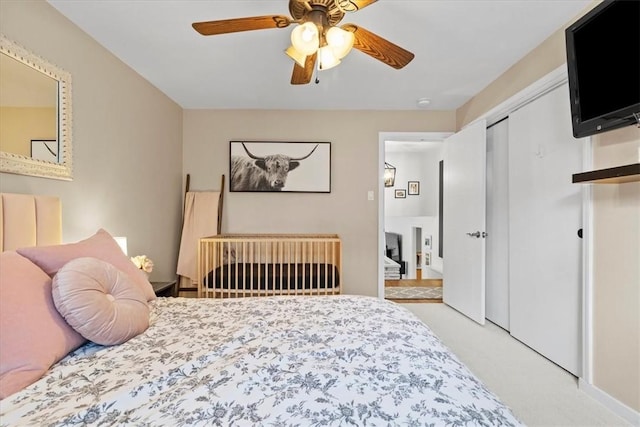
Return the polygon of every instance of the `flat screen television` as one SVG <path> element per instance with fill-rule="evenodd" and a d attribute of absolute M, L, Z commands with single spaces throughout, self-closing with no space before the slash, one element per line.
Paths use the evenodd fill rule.
<path fill-rule="evenodd" d="M 606 0 L 583 16 L 565 30 L 568 74 L 572 119 L 573 137 L 580 138 L 637 123 L 640 112 L 640 0 Z"/>

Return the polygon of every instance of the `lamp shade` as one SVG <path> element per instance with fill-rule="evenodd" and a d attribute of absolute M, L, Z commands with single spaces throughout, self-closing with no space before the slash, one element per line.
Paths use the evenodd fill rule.
<path fill-rule="evenodd" d="M 396 168 L 390 164 L 386 162 L 385 161 L 384 176 L 384 183 L 385 187 L 392 187 L 396 184 L 395 183 Z"/>
<path fill-rule="evenodd" d="M 326 39 L 327 43 L 331 48 L 335 56 L 339 59 L 344 58 L 350 51 L 352 49 L 355 37 L 353 33 L 349 31 L 346 31 L 338 27 L 331 27 L 326 34 Z"/>
<path fill-rule="evenodd" d="M 332 68 L 336 66 L 341 62 L 339 58 L 335 55 L 331 47 L 328 45 L 319 49 L 319 68 L 322 70 L 326 70 Z"/>
<path fill-rule="evenodd" d="M 319 34 L 318 29 L 313 22 L 306 22 L 294 28 L 291 34 L 291 42 L 297 51 L 306 56 L 311 55 L 317 51 L 319 47 Z"/>
<path fill-rule="evenodd" d="M 118 244 L 125 255 L 128 255 L 127 240 L 127 238 L 125 237 L 114 237 L 114 239 Z"/>
<path fill-rule="evenodd" d="M 299 66 L 304 68 L 307 55 L 305 55 L 297 50 L 294 46 L 291 46 L 285 50 L 285 53 L 299 65 Z"/>

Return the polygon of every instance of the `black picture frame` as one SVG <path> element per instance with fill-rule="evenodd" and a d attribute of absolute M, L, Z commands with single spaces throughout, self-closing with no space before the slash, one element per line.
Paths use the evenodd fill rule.
<path fill-rule="evenodd" d="M 400 199 L 406 198 L 407 194 L 406 189 L 395 189 L 394 194 L 396 199 L 402 198 Z"/>
<path fill-rule="evenodd" d="M 229 186 L 230 192 L 263 192 L 286 193 L 331 193 L 331 142 L 257 141 L 230 141 L 229 168 Z"/>
<path fill-rule="evenodd" d="M 419 195 L 420 193 L 420 182 L 418 181 L 408 181 L 407 194 L 410 195 Z"/>

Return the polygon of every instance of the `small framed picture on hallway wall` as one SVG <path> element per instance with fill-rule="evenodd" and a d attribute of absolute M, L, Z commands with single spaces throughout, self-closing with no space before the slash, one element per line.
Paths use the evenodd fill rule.
<path fill-rule="evenodd" d="M 409 181 L 408 184 L 408 194 L 411 195 L 419 195 L 420 193 L 420 185 L 419 181 Z"/>

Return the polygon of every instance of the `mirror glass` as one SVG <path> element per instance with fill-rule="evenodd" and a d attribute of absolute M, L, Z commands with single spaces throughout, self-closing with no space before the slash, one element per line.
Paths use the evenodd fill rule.
<path fill-rule="evenodd" d="M 71 79 L 69 74 L 16 44 L 1 35 L 0 42 L 0 171 L 41 177 L 72 180 L 71 119 L 71 106 L 70 101 Z"/>

